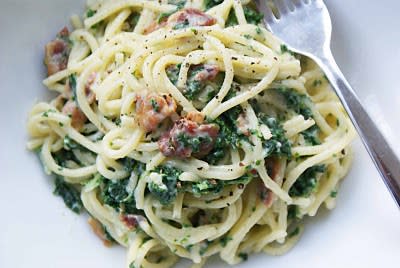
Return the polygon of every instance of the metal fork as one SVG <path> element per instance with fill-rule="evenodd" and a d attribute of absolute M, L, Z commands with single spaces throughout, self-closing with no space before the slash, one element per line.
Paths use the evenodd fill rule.
<path fill-rule="evenodd" d="M 360 101 L 340 70 L 335 61 L 330 50 L 331 32 L 332 27 L 330 17 L 327 9 L 322 0 L 273 0 L 278 14 L 275 15 L 271 9 L 267 4 L 267 0 L 255 0 L 257 7 L 264 15 L 264 22 L 267 28 L 284 42 L 290 50 L 309 57 L 315 61 L 321 68 L 327 77 L 342 103 L 359 134 L 367 150 L 385 183 L 400 208 L 400 162 L 388 143 L 374 122 L 363 107 Z"/>

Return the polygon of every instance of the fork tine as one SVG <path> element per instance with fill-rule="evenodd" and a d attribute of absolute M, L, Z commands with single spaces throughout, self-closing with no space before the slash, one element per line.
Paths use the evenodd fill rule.
<path fill-rule="evenodd" d="M 264 15 L 264 23 L 266 24 L 267 28 L 269 28 L 269 24 L 275 22 L 276 18 L 270 8 L 267 4 L 267 0 L 255 0 L 255 3 L 259 11 L 261 11 Z"/>
<path fill-rule="evenodd" d="M 273 0 L 274 3 L 276 8 L 277 8 L 280 17 L 284 14 L 288 13 L 290 11 L 285 1 L 281 0 Z"/>

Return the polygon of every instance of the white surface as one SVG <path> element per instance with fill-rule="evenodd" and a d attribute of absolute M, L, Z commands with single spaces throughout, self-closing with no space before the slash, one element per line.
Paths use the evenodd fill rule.
<path fill-rule="evenodd" d="M 0 268 L 37 267 L 95 267 L 100 268 L 123 267 L 125 260 L 125 250 L 119 247 L 105 248 L 90 230 L 83 216 L 76 216 L 65 207 L 61 200 L 52 195 L 53 186 L 50 179 L 45 176 L 35 155 L 25 150 L 26 134 L 25 127 L 27 115 L 35 100 L 43 98 L 46 94 L 41 82 L 45 72 L 42 62 L 44 44 L 54 36 L 67 22 L 71 13 L 82 11 L 85 1 L 56 0 L 0 0 L 0 92 L 1 140 L 3 145 L 0 151 L 1 178 L 0 191 Z M 309 221 L 304 235 L 296 247 L 287 255 L 280 257 L 272 257 L 264 255 L 250 256 L 249 261 L 237 267 L 395 267 L 399 264 L 400 240 L 400 214 L 359 141 L 354 143 L 355 159 L 352 170 L 340 189 L 337 200 L 337 208 L 331 212 L 320 211 L 318 217 Z M 357 92 L 396 148 L 400 148 L 397 134 L 400 130 L 400 97 L 398 85 L 400 65 L 400 20 L 398 16 L 400 1 L 376 1 L 346 0 L 326 1 L 333 20 L 333 50 L 339 65 Z M 212 267 L 225 267 L 219 261 Z"/>

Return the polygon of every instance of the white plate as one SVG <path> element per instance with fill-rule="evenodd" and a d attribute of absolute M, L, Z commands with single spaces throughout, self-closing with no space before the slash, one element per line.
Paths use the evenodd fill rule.
<path fill-rule="evenodd" d="M 66 208 L 60 199 L 52 195 L 53 186 L 51 180 L 44 174 L 36 156 L 24 150 L 27 137 L 25 127 L 27 114 L 35 101 L 46 97 L 45 88 L 40 84 L 45 72 L 42 63 L 44 44 L 69 21 L 70 14 L 83 11 L 84 1 L 55 0 L 0 0 L 0 91 L 1 139 L 0 158 L 1 176 L 0 185 L 0 267 L 8 268 L 29 267 L 94 267 L 99 268 L 124 267 L 125 251 L 121 247 L 105 248 L 92 232 L 82 216 L 75 215 Z M 250 260 L 237 267 L 395 267 L 398 263 L 400 244 L 400 214 L 360 142 L 354 142 L 355 159 L 353 168 L 339 191 L 336 209 L 329 213 L 321 210 L 318 216 L 308 222 L 304 236 L 292 251 L 281 257 L 273 257 L 264 255 L 250 256 Z M 396 134 L 400 132 L 400 97 L 398 85 L 400 65 L 400 21 L 398 14 L 400 2 L 395 0 L 377 1 L 343 0 L 329 0 L 327 4 L 333 20 L 333 51 L 340 66 L 374 118 L 396 148 L 400 148 L 400 143 Z M 214 267 L 225 267 L 219 261 Z"/>

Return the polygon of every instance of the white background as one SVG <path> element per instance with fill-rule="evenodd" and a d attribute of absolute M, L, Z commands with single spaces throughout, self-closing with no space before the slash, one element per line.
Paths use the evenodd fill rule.
<path fill-rule="evenodd" d="M 0 140 L 2 145 L 0 151 L 0 268 L 39 267 L 95 267 L 100 268 L 123 267 L 125 260 L 125 250 L 117 246 L 111 249 L 105 248 L 91 231 L 84 216 L 77 216 L 68 210 L 59 198 L 52 195 L 53 186 L 50 178 L 45 176 L 35 155 L 24 150 L 27 137 L 25 128 L 27 115 L 34 102 L 45 97 L 45 91 L 41 81 L 45 74 L 43 64 L 43 47 L 66 23 L 73 12 L 83 12 L 84 1 L 58 0 L 0 0 Z M 308 221 L 304 236 L 292 251 L 281 257 L 270 257 L 265 255 L 251 256 L 249 260 L 238 267 L 389 267 L 394 267 L 399 264 L 400 242 L 400 211 L 395 205 L 358 139 L 354 144 L 355 158 L 352 170 L 340 189 L 337 199 L 337 208 L 331 212 L 321 211 L 317 217 Z M 327 4 L 333 21 L 333 52 L 339 65 L 370 112 L 395 148 L 399 152 L 400 110 L 399 80 L 400 76 L 400 2 L 394 0 L 372 1 L 350 0 L 328 0 Z M 221 262 L 213 263 L 212 267 L 225 267 Z"/>

